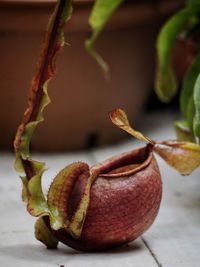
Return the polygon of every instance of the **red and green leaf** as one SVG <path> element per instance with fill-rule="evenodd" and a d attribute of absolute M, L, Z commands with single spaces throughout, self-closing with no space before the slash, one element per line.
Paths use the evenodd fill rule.
<path fill-rule="evenodd" d="M 57 4 L 54 12 L 50 19 L 37 66 L 35 75 L 31 83 L 30 92 L 29 90 L 28 106 L 25 112 L 21 123 L 17 131 L 14 143 L 14 147 L 16 152 L 16 169 L 23 174 L 22 180 L 23 184 L 23 190 L 22 194 L 23 200 L 27 202 L 29 212 L 34 216 L 46 215 L 49 211 L 47 202 L 43 194 L 41 186 L 41 179 L 42 175 L 45 170 L 45 166 L 44 164 L 31 159 L 29 148 L 30 142 L 34 131 L 37 125 L 44 120 L 43 115 L 43 111 L 50 101 L 47 91 L 48 87 L 48 82 L 51 80 L 55 73 L 55 65 L 58 52 L 59 52 L 64 45 L 64 34 L 63 30 L 65 22 L 70 18 L 72 8 L 71 5 L 71 0 L 59 0 Z"/>

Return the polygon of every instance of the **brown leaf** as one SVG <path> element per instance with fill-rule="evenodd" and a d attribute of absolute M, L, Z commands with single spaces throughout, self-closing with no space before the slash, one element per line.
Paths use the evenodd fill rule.
<path fill-rule="evenodd" d="M 138 131 L 134 130 L 130 125 L 126 114 L 124 110 L 120 109 L 116 109 L 110 112 L 110 116 L 111 120 L 113 123 L 114 124 L 128 133 L 141 141 L 143 141 L 149 143 L 154 144 L 155 142 Z"/>
<path fill-rule="evenodd" d="M 188 175 L 198 167 L 200 166 L 200 146 L 196 144 L 190 142 L 170 141 L 166 141 L 159 143 L 155 144 L 153 150 L 160 156 L 171 166 L 181 173 L 183 175 Z"/>

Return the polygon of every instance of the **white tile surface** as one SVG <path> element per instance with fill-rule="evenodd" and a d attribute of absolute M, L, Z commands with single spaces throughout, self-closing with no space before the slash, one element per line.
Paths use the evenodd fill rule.
<path fill-rule="evenodd" d="M 104 253 L 79 253 L 63 245 L 60 245 L 58 250 L 48 250 L 41 244 L 35 240 L 33 232 L 35 219 L 26 213 L 24 205 L 21 200 L 21 182 L 13 168 L 14 158 L 11 154 L 3 154 L 0 158 L 1 163 L 3 167 L 1 172 L 0 191 L 0 212 L 1 216 L 0 225 L 0 267 L 6 266 L 7 267 L 19 266 L 42 267 L 42 266 L 49 267 L 64 265 L 65 266 L 78 267 L 103 266 L 107 267 L 112 265 L 119 266 L 131 267 L 133 262 L 137 264 L 137 267 L 144 267 L 148 261 L 148 267 L 156 267 L 155 261 L 150 254 L 141 240 L 138 240 L 125 247 Z M 44 160 L 47 166 L 51 166 L 44 179 L 49 180 L 44 185 L 48 184 L 52 178 L 49 179 L 48 176 L 52 177 L 62 168 L 71 162 L 80 160 L 82 161 L 89 162 L 90 160 L 87 154 L 81 153 L 76 154 L 39 155 L 34 156 L 39 160 Z"/>
<path fill-rule="evenodd" d="M 13 155 L 4 153 L 0 157 L 0 254 L 0 267 L 11 267 L 15 266 L 46 267 L 63 265 L 73 267 L 88 267 L 92 266 L 103 267 L 113 266 L 138 267 L 154 267 L 158 266 L 167 267 L 200 267 L 200 255 L 199 251 L 200 245 L 200 179 L 200 170 L 195 171 L 190 177 L 182 177 L 177 173 L 166 165 L 162 160 L 158 159 L 163 179 L 163 198 L 159 214 L 153 226 L 140 238 L 133 242 L 128 246 L 115 250 L 104 253 L 80 253 L 64 246 L 60 245 L 58 250 L 52 251 L 48 250 L 42 245 L 34 239 L 33 231 L 34 219 L 26 213 L 24 205 L 21 201 L 21 183 L 16 173 L 13 168 L 14 160 Z M 143 144 L 131 139 L 127 140 L 129 141 L 102 149 L 97 149 L 89 156 L 83 152 L 67 154 L 37 155 L 34 158 L 45 161 L 49 169 L 44 178 L 44 185 L 47 189 L 49 184 L 58 171 L 69 163 L 78 160 L 90 162 L 93 157 L 100 161 L 119 153 Z M 174 134 L 171 125 L 175 115 L 168 113 L 149 116 L 137 127 L 150 137 L 158 140 L 174 138 Z"/>
<path fill-rule="evenodd" d="M 186 177 L 182 177 L 169 167 L 162 161 L 158 159 L 163 179 L 163 189 L 164 189 L 162 202 L 159 215 L 154 225 L 144 236 L 144 238 L 163 266 L 184 267 L 200 267 L 200 255 L 199 251 L 200 245 L 200 181 L 200 169 L 196 170 L 191 176 Z"/>
<path fill-rule="evenodd" d="M 148 261 L 148 267 L 156 267 L 154 260 L 151 256 L 145 249 L 144 244 L 140 241 L 136 241 L 128 247 L 121 248 L 114 251 L 110 251 L 105 253 L 83 253 L 77 252 L 65 246 L 60 245 L 58 250 L 48 250 L 42 245 L 35 240 L 33 234 L 29 231 L 20 232 L 13 232 L 1 234 L 0 239 L 1 248 L 0 266 L 5 266 L 10 267 L 14 266 L 47 267 L 53 267 L 62 265 L 66 266 L 75 267 L 91 267 L 95 266 L 100 267 L 104 266 L 106 267 L 115 266 L 119 266 L 132 267 L 133 265 L 139 267 L 147 266 L 146 264 Z"/>

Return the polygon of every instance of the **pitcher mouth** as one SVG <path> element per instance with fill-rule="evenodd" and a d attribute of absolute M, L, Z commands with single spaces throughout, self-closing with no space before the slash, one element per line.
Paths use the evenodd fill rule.
<path fill-rule="evenodd" d="M 107 178 L 122 177 L 128 176 L 133 174 L 148 166 L 150 163 L 152 159 L 152 145 L 147 145 L 147 146 L 129 151 L 113 157 L 99 164 L 94 165 L 91 169 L 92 172 L 94 172 L 98 173 L 98 176 Z"/>

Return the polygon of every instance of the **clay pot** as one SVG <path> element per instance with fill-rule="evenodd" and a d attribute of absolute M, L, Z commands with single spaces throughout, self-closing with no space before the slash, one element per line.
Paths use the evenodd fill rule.
<path fill-rule="evenodd" d="M 91 8 L 92 1 L 74 1 L 74 13 L 71 20 L 66 27 L 66 43 L 71 45 L 66 45 L 59 58 L 56 78 L 50 83 L 49 92 L 52 102 L 45 112 L 45 122 L 38 127 L 37 132 L 34 136 L 32 144 L 35 150 L 46 151 L 86 148 L 95 145 L 101 145 L 117 141 L 124 135 L 120 131 L 116 131 L 110 122 L 107 114 L 112 109 L 118 107 L 124 107 L 131 116 L 130 121 L 136 120 L 141 112 L 153 85 L 155 56 L 155 41 L 161 22 L 179 6 L 180 1 L 154 1 L 138 3 L 134 1 L 127 1 L 114 15 L 108 24 L 106 29 L 100 37 L 96 46 L 98 51 L 109 64 L 111 71 L 111 80 L 107 83 L 100 68 L 86 52 L 84 46 L 84 41 L 90 33 L 87 21 Z M 0 71 L 1 96 L 0 101 L 1 110 L 0 119 L 4 122 L 1 130 L 0 147 L 4 149 L 12 148 L 12 141 L 26 106 L 29 84 L 33 75 L 39 52 L 39 48 L 43 38 L 48 19 L 55 5 L 55 1 L 34 1 L 26 0 L 20 1 L 0 0 L 0 56 L 1 60 Z"/>
<path fill-rule="evenodd" d="M 191 38 L 189 38 L 187 39 L 182 36 L 178 36 L 175 42 L 172 53 L 172 64 L 173 68 L 175 71 L 177 78 L 181 81 L 183 80 L 184 76 L 189 68 L 193 62 L 197 54 L 197 51 L 195 41 Z"/>

